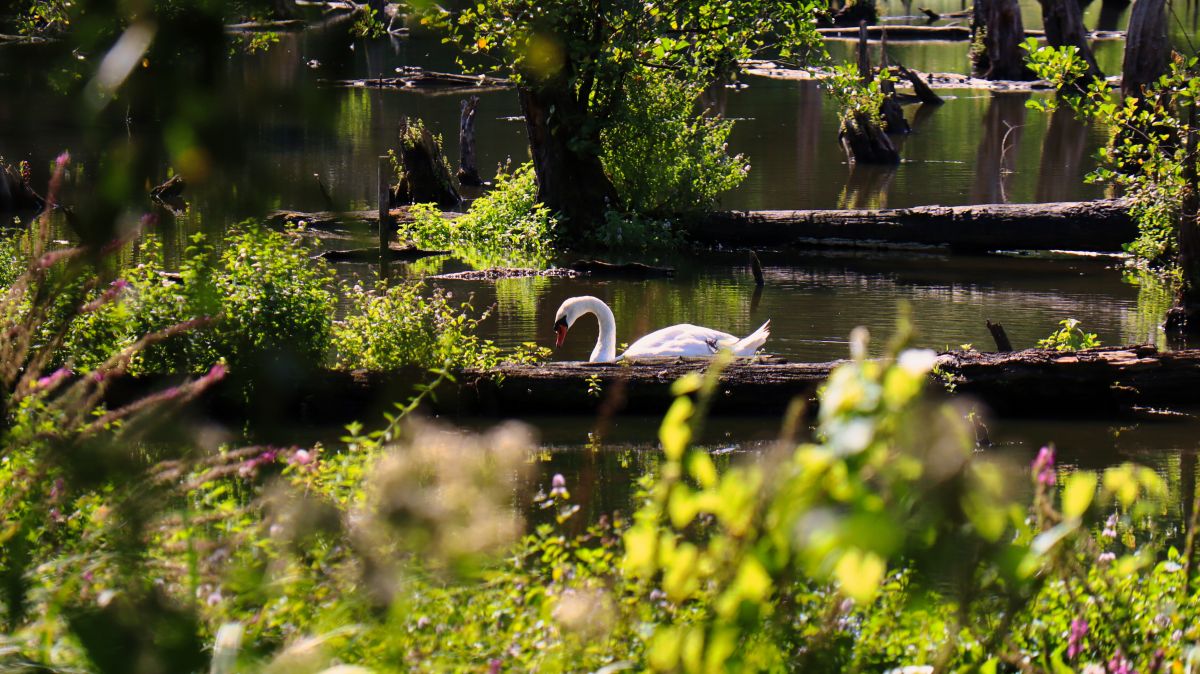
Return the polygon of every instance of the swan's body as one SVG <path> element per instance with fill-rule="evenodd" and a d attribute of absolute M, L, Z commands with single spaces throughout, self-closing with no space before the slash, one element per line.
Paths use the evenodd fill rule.
<path fill-rule="evenodd" d="M 736 356 L 752 356 L 764 344 L 769 334 L 769 320 L 755 332 L 744 338 L 709 328 L 686 324 L 674 325 L 651 333 L 637 340 L 627 348 L 621 358 L 669 356 L 709 357 L 726 348 Z M 593 362 L 610 362 L 616 360 L 616 337 L 615 318 L 607 305 L 596 297 L 584 296 L 567 299 L 560 307 L 555 318 L 556 346 L 561 346 L 569 327 L 581 316 L 590 313 L 596 315 L 599 323 L 599 336 L 589 360 Z"/>

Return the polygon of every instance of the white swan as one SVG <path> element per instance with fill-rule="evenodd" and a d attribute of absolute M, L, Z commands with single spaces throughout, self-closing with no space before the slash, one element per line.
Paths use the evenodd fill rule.
<path fill-rule="evenodd" d="M 752 334 L 742 339 L 728 333 L 689 324 L 680 324 L 654 331 L 631 344 L 622 354 L 622 358 L 665 356 L 712 356 L 725 347 L 736 356 L 750 357 L 764 344 L 770 333 L 769 320 Z M 581 296 L 568 299 L 559 307 L 555 319 L 556 348 L 561 346 L 569 329 L 580 316 L 589 313 L 595 314 L 599 322 L 599 336 L 589 359 L 592 362 L 610 362 L 616 360 L 615 318 L 611 310 L 603 301 L 591 296 Z"/>

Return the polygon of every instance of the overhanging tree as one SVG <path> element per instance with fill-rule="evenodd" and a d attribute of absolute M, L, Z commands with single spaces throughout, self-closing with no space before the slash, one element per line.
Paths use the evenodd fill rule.
<path fill-rule="evenodd" d="M 622 102 L 626 80 L 640 68 L 668 70 L 684 82 L 710 82 L 731 71 L 738 61 L 771 48 L 784 56 L 806 52 L 819 44 L 812 26 L 818 1 L 690 0 L 668 3 L 621 0 L 543 3 L 538 0 L 498 0 L 479 4 L 455 17 L 454 36 L 468 53 L 484 57 L 494 67 L 516 80 L 538 182 L 538 200 L 564 216 L 568 240 L 577 240 L 610 209 L 618 205 L 618 196 L 602 165 L 600 135 Z"/>

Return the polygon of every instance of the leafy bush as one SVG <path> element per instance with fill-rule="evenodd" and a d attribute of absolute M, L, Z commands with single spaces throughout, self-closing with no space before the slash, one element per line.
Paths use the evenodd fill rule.
<path fill-rule="evenodd" d="M 211 319 L 211 327 L 188 332 L 139 352 L 132 366 L 135 372 L 201 371 L 221 359 L 236 369 L 258 367 L 283 359 L 313 367 L 325 363 L 337 299 L 329 289 L 332 273 L 323 261 L 310 259 L 308 248 L 297 238 L 245 222 L 229 235 L 219 259 L 201 234 L 194 237 L 177 276 L 164 272 L 160 245 L 150 236 L 140 245 L 141 262 L 97 295 L 115 300 L 100 302 L 95 311 L 85 312 L 67 334 L 64 351 L 76 369 L 90 371 L 118 351 L 136 342 L 140 335 L 196 319 Z"/>
<path fill-rule="evenodd" d="M 470 263 L 480 267 L 512 265 L 541 267 L 546 265 L 551 255 L 556 222 L 547 209 L 536 201 L 537 190 L 532 164 L 526 163 L 510 173 L 504 167 L 498 171 L 493 189 L 473 202 L 465 215 L 452 219 L 446 219 L 437 208 L 428 204 L 417 204 L 409 210 L 413 220 L 400 225 L 399 236 L 423 247 L 450 249 Z"/>
<path fill-rule="evenodd" d="M 344 290 L 344 295 L 349 305 L 345 318 L 336 322 L 333 332 L 333 343 L 337 356 L 337 366 L 344 369 L 388 370 L 409 366 L 432 368 L 447 365 L 457 367 L 485 367 L 497 363 L 501 350 L 489 341 L 481 340 L 474 332 L 479 323 L 488 317 L 486 311 L 477 317 L 471 317 L 472 308 L 468 301 L 456 307 L 451 304 L 452 295 L 436 287 L 428 298 L 423 296 L 424 284 L 414 283 L 379 287 L 373 291 L 357 286 Z"/>
<path fill-rule="evenodd" d="M 626 78 L 620 105 L 610 124 L 601 134 L 603 164 L 627 211 L 641 217 L 652 218 L 708 210 L 715 206 L 718 195 L 739 185 L 749 171 L 746 156 L 728 154 L 727 140 L 734 122 L 697 111 L 696 104 L 703 88 L 697 84 L 682 81 L 669 73 L 648 68 L 639 68 Z"/>
<path fill-rule="evenodd" d="M 1077 319 L 1070 318 L 1060 321 L 1060 328 L 1049 336 L 1038 341 L 1037 348 L 1052 349 L 1058 351 L 1071 351 L 1097 347 L 1101 344 L 1095 333 L 1088 333 L 1079 327 L 1080 323 Z"/>
<path fill-rule="evenodd" d="M 12 285 L 26 268 L 28 264 L 28 256 L 26 252 L 26 237 L 18 232 L 12 232 L 0 231 L 0 289 L 8 288 Z"/>

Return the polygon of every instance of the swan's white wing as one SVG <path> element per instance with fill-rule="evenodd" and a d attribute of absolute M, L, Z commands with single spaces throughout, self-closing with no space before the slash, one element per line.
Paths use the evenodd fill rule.
<path fill-rule="evenodd" d="M 650 333 L 633 343 L 621 356 L 627 358 L 665 356 L 695 356 L 704 357 L 711 356 L 724 347 L 732 347 L 739 339 L 733 335 L 712 329 L 688 324 L 679 324 Z"/>

